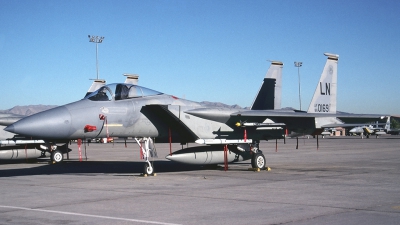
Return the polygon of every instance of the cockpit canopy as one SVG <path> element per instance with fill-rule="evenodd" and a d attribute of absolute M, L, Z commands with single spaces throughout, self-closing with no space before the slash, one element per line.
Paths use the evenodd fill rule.
<path fill-rule="evenodd" d="M 113 99 L 117 101 L 120 100 L 134 98 L 139 98 L 149 96 L 160 95 L 164 93 L 159 92 L 143 87 L 135 85 L 123 83 L 113 83 L 115 84 L 110 84 L 102 87 L 100 88 L 96 91 L 85 97 L 84 99 L 88 99 L 94 101 L 109 101 Z"/>

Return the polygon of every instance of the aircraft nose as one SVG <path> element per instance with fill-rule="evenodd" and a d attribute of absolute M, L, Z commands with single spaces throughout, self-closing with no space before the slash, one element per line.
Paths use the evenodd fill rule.
<path fill-rule="evenodd" d="M 37 137 L 43 139 L 67 139 L 70 135 L 71 120 L 71 116 L 69 110 L 64 106 L 59 107 L 42 112 L 33 115 L 22 119 L 11 125 L 7 126 L 4 130 L 14 133 L 22 135 L 28 137 Z"/>

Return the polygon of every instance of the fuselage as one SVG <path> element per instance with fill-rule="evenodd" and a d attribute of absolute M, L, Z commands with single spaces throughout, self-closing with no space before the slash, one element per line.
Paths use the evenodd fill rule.
<path fill-rule="evenodd" d="M 291 110 L 247 110 L 211 107 L 204 107 L 199 103 L 179 98 L 132 84 L 109 84 L 99 89 L 81 100 L 26 117 L 9 126 L 5 130 L 22 135 L 26 137 L 39 138 L 47 141 L 56 140 L 88 139 L 110 137 L 145 137 L 156 138 L 157 143 L 171 141 L 177 143 L 186 143 L 198 140 L 210 140 L 217 139 L 234 140 L 243 139 L 264 140 L 281 138 L 283 126 L 261 127 L 256 125 L 247 127 L 234 125 L 244 121 L 260 123 L 283 124 L 288 130 L 300 135 L 311 134 L 323 124 L 336 122 L 334 118 L 322 115 L 317 118 L 305 112 L 299 112 Z"/>
<path fill-rule="evenodd" d="M 213 133 L 213 131 L 232 132 L 232 128 L 223 123 L 199 118 L 185 113 L 185 111 L 203 107 L 201 104 L 169 95 L 143 88 L 139 86 L 126 84 L 111 84 L 103 87 L 90 95 L 79 101 L 58 107 L 27 117 L 8 127 L 7 130 L 29 137 L 39 137 L 46 140 L 60 140 L 83 139 L 107 137 L 148 137 L 157 138 L 157 142 L 168 141 L 171 137 L 173 142 L 181 142 L 194 141 L 197 139 L 209 139 L 217 137 L 218 133 Z M 122 90 L 127 90 L 118 93 L 118 85 L 123 85 Z M 182 136 L 186 138 L 191 140 L 182 140 Z M 190 135 L 184 135 L 186 133 L 190 133 Z M 132 91 L 134 94 L 130 95 Z"/>

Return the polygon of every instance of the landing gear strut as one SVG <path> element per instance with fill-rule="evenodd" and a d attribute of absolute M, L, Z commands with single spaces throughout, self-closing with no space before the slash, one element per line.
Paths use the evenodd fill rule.
<path fill-rule="evenodd" d="M 144 160 L 145 158 L 144 173 L 146 175 L 154 175 L 154 168 L 152 164 L 149 160 L 149 156 L 150 158 L 151 154 L 155 156 L 156 156 L 156 154 L 153 149 L 150 148 L 150 144 L 154 143 L 150 137 L 146 138 L 139 138 L 141 139 L 135 138 L 135 139 L 137 143 L 140 147 L 143 154 Z M 142 142 L 144 141 L 144 146 L 142 146 Z"/>
<path fill-rule="evenodd" d="M 251 162 L 252 168 L 257 169 L 264 170 L 266 167 L 266 162 L 265 157 L 262 152 L 263 151 L 259 150 L 259 141 L 257 141 L 253 143 L 251 147 L 251 150 L 253 153 L 251 160 Z"/>

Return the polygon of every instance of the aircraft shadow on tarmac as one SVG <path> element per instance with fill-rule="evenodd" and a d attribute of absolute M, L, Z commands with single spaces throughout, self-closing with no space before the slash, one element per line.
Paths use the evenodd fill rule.
<path fill-rule="evenodd" d="M 16 168 L 0 170 L 0 177 L 28 176 L 31 175 L 39 175 L 68 174 L 116 174 L 129 176 L 140 175 L 144 170 L 145 162 L 113 161 L 67 161 L 57 164 L 48 164 L 48 160 L 44 161 L 39 160 L 36 162 L 42 164 L 42 166 L 37 166 L 29 168 Z M 209 169 L 211 168 L 202 166 L 181 164 L 176 162 L 166 161 L 154 161 L 153 163 L 156 173 L 171 172 L 179 172 Z"/>

